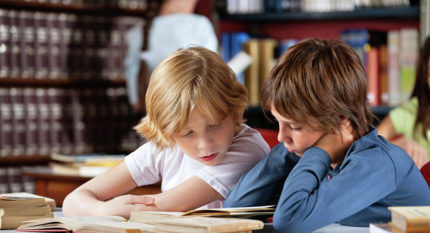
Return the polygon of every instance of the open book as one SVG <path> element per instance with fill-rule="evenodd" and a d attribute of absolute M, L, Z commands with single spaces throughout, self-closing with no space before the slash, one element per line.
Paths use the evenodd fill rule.
<path fill-rule="evenodd" d="M 130 221 L 139 222 L 151 223 L 168 218 L 177 217 L 197 216 L 206 217 L 233 217 L 248 218 L 256 216 L 265 216 L 273 215 L 274 211 L 274 205 L 269 205 L 265 206 L 242 207 L 228 208 L 223 208 L 201 209 L 192 210 L 185 212 L 159 211 L 132 211 L 130 217 Z"/>
<path fill-rule="evenodd" d="M 166 233 L 170 232 L 195 233 L 211 233 L 221 232 L 250 233 L 254 230 L 261 229 L 265 226 L 262 221 L 245 219 L 229 218 L 197 217 L 191 217 L 164 219 L 152 224 L 139 223 L 135 222 L 127 222 L 124 218 L 116 216 L 84 216 L 82 217 L 63 217 L 40 219 L 31 221 L 20 226 L 14 231 L 31 232 L 89 232 L 93 233 L 98 232 L 133 233 L 162 232 Z"/>
<path fill-rule="evenodd" d="M 29 221 L 18 227 L 15 231 L 34 232 L 113 232 L 118 233 L 125 232 L 123 233 L 131 232 L 135 233 L 154 232 L 154 226 L 147 224 L 141 223 L 127 222 L 124 218 L 117 216 L 83 216 L 79 217 L 61 217 L 40 219 Z"/>

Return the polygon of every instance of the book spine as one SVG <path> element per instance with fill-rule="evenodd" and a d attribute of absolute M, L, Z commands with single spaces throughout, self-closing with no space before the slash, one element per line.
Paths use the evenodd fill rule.
<path fill-rule="evenodd" d="M 9 61 L 10 45 L 9 38 L 10 40 L 9 34 L 8 11 L 3 9 L 0 9 L 0 78 L 10 77 L 9 76 L 9 70 L 10 66 Z"/>
<path fill-rule="evenodd" d="M 25 154 L 28 155 L 36 155 L 37 153 L 36 134 L 37 136 L 37 121 L 36 123 L 37 117 L 36 104 L 35 102 L 36 98 L 35 93 L 35 89 L 31 88 L 25 88 L 24 90 L 24 94 L 25 124 L 26 128 L 25 133 Z"/>
<path fill-rule="evenodd" d="M 368 90 L 367 97 L 370 105 L 375 107 L 379 105 L 379 90 L 378 69 L 378 49 L 375 47 L 371 47 L 367 53 L 368 57 L 367 67 L 368 73 L 368 80 L 367 84 L 368 86 Z"/>
<path fill-rule="evenodd" d="M 34 21 L 36 28 L 35 52 L 35 77 L 40 79 L 48 77 L 48 65 L 49 53 L 48 49 L 49 49 L 48 27 L 47 23 L 48 21 L 47 17 L 47 13 L 41 12 L 35 12 L 34 17 Z"/>
<path fill-rule="evenodd" d="M 74 16 L 69 14 L 64 13 L 60 13 L 58 18 L 60 26 L 59 27 L 60 38 L 59 53 L 59 64 L 60 74 L 59 74 L 61 78 L 69 78 L 69 61 L 70 53 L 69 46 L 71 42 L 72 36 L 72 27 Z"/>
<path fill-rule="evenodd" d="M 49 88 L 47 91 L 47 95 L 48 100 L 47 104 L 49 109 L 48 123 L 49 127 L 49 144 L 51 153 L 57 153 L 60 151 L 59 134 L 62 117 L 62 113 L 63 111 L 61 103 L 61 98 L 60 94 L 61 90 L 56 88 Z"/>
<path fill-rule="evenodd" d="M 17 11 L 13 10 L 9 10 L 8 12 L 9 28 L 9 36 L 10 34 L 9 40 L 10 44 L 9 45 L 10 50 L 9 54 L 10 68 L 9 78 L 18 78 L 20 74 L 20 63 L 19 65 L 20 57 L 20 41 L 19 24 L 18 15 Z"/>
<path fill-rule="evenodd" d="M 252 58 L 252 63 L 245 72 L 245 84 L 248 90 L 249 104 L 252 106 L 257 106 L 260 104 L 259 95 L 259 88 L 260 90 L 259 82 L 260 84 L 259 76 L 260 72 L 259 71 L 260 66 L 259 64 L 260 60 L 259 55 L 259 43 L 258 39 L 252 39 L 250 40 L 244 44 L 244 51 L 248 53 Z"/>
<path fill-rule="evenodd" d="M 52 79 L 58 79 L 60 76 L 60 68 L 61 70 L 60 63 L 60 42 L 61 44 L 60 37 L 60 23 L 59 14 L 53 13 L 49 13 L 48 16 L 48 20 L 47 27 L 49 38 L 48 49 L 49 47 L 48 54 L 49 52 L 48 59 L 48 73 L 49 71 L 48 77 Z"/>
<path fill-rule="evenodd" d="M 36 91 L 37 113 L 37 130 L 38 134 L 37 136 L 38 154 L 41 155 L 47 155 L 50 153 L 49 144 L 49 111 L 47 97 L 47 93 L 46 89 L 41 88 L 37 88 Z"/>
<path fill-rule="evenodd" d="M 402 97 L 402 101 L 406 101 L 409 97 L 412 91 L 413 86 L 415 82 L 415 68 L 418 56 L 418 30 L 410 28 L 400 29 L 400 49 L 399 53 L 400 59 L 400 73 L 401 77 Z"/>
<path fill-rule="evenodd" d="M 0 88 L 0 157 L 3 157 L 8 156 L 12 154 L 12 121 L 11 100 L 9 90 L 6 88 Z"/>
<path fill-rule="evenodd" d="M 75 153 L 80 154 L 87 152 L 86 150 L 86 146 L 84 140 L 85 129 L 85 125 L 82 120 L 83 116 L 83 110 L 81 105 L 79 102 L 79 94 L 77 90 L 69 90 L 68 95 L 71 100 L 71 104 L 72 114 L 71 119 L 73 130 L 73 139 L 74 149 L 73 149 Z"/>
<path fill-rule="evenodd" d="M 71 17 L 69 23 L 71 23 L 72 33 L 71 31 L 72 38 L 69 47 L 70 56 L 68 57 L 69 65 L 69 74 L 72 79 L 82 79 L 84 70 L 83 57 L 83 27 L 84 22 L 82 18 Z"/>
<path fill-rule="evenodd" d="M 82 54 L 82 64 L 81 68 L 83 72 L 82 74 L 82 78 L 85 79 L 90 79 L 92 76 L 92 70 L 93 68 L 91 63 L 92 63 L 94 55 L 95 41 L 95 33 L 93 28 L 93 24 L 94 18 L 91 16 L 84 16 L 82 17 L 83 23 L 83 39 L 81 44 Z"/>
<path fill-rule="evenodd" d="M 389 106 L 395 106 L 401 103 L 401 84 L 399 68 L 399 31 L 395 30 L 390 30 L 387 37 L 388 55 L 388 72 L 389 98 Z"/>
<path fill-rule="evenodd" d="M 10 91 L 11 98 L 12 116 L 12 129 L 13 133 L 12 140 L 12 154 L 16 156 L 24 155 L 25 133 L 24 107 L 23 92 L 22 88 L 11 88 Z"/>

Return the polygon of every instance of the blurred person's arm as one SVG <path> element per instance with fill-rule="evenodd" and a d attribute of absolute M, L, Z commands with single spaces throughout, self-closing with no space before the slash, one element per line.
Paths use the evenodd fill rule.
<path fill-rule="evenodd" d="M 400 147 L 407 152 L 414 161 L 418 168 L 420 168 L 428 162 L 428 154 L 426 149 L 415 141 L 411 139 L 403 137 L 398 137 L 399 133 L 396 132 L 395 128 L 390 116 L 388 116 L 377 126 L 378 134 L 385 137 L 389 141 L 394 144 Z"/>

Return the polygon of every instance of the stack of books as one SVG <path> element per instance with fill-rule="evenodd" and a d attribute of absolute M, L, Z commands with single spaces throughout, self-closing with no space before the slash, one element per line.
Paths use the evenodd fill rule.
<path fill-rule="evenodd" d="M 54 216 L 52 212 L 54 211 L 56 207 L 55 200 L 28 193 L 9 193 L 7 194 L 0 194 L 0 229 L 14 229 L 23 223 L 24 221 L 37 219 L 42 218 L 48 218 Z"/>

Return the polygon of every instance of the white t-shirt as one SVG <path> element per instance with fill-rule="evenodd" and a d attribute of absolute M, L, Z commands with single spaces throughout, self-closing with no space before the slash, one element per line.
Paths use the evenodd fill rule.
<path fill-rule="evenodd" d="M 207 183 L 224 197 L 227 195 L 236 184 L 241 176 L 271 151 L 268 145 L 261 136 L 259 132 L 242 123 L 243 128 L 233 139 L 232 144 L 222 161 L 214 166 L 207 166 L 184 154 L 181 148 L 177 146 L 159 151 L 153 143 L 147 142 L 125 158 L 125 162 L 133 179 L 139 186 L 151 184 L 162 181 L 161 190 L 163 192 L 173 188 L 195 175 Z M 199 208 L 217 208 L 222 206 L 223 200 L 222 198 Z"/>

